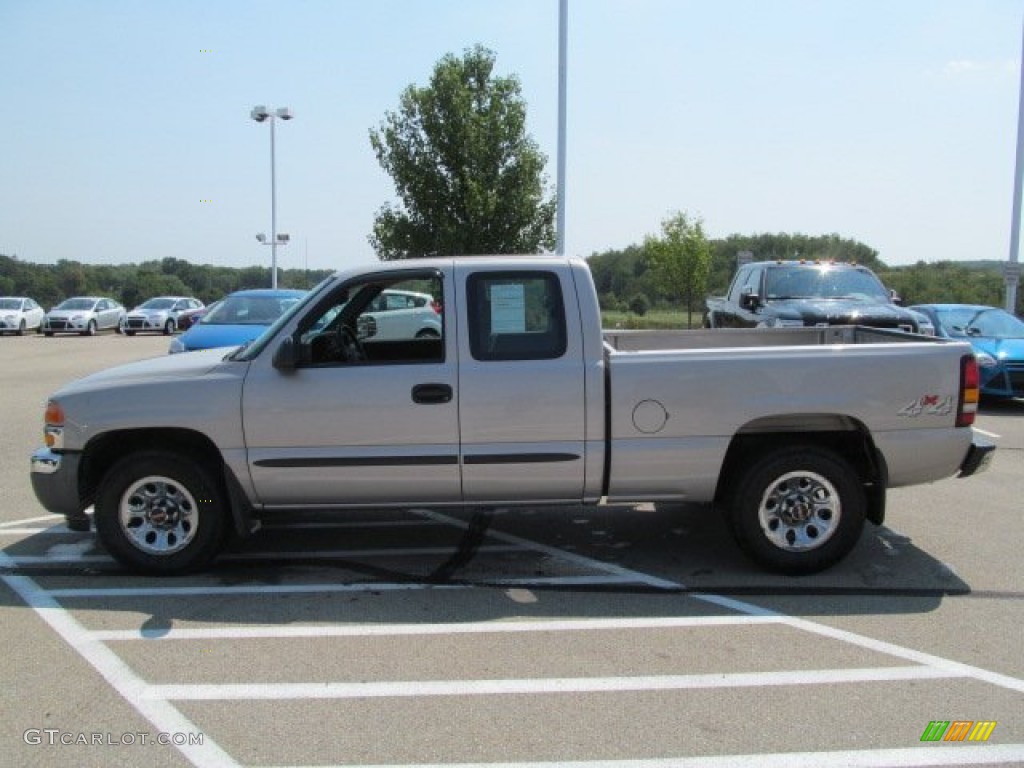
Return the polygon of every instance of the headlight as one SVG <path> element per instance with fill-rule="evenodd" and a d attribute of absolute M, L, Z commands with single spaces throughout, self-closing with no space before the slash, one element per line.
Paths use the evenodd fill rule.
<path fill-rule="evenodd" d="M 979 367 L 984 368 L 990 368 L 998 365 L 998 361 L 990 354 L 983 352 L 976 352 L 975 354 Z"/>

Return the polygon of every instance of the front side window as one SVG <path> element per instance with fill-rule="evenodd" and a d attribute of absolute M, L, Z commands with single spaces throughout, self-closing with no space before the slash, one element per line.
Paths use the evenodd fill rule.
<path fill-rule="evenodd" d="M 558 276 L 550 272 L 480 272 L 469 276 L 467 286 L 471 354 L 476 360 L 491 361 L 556 359 L 564 355 L 567 347 L 566 320 Z"/>
<path fill-rule="evenodd" d="M 299 339 L 306 363 L 314 366 L 360 364 L 435 363 L 444 362 L 443 281 L 439 272 L 411 274 L 403 272 L 399 275 L 380 275 L 343 286 L 300 328 Z"/>

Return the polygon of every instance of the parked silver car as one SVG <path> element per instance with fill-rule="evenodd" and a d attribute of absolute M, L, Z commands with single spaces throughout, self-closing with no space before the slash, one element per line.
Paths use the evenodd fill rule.
<path fill-rule="evenodd" d="M 125 308 L 113 299 L 102 297 L 73 297 L 67 299 L 44 315 L 41 329 L 44 335 L 49 337 L 56 333 L 75 333 L 85 336 L 93 335 L 99 331 L 108 330 L 122 331 L 125 317 Z"/>
<path fill-rule="evenodd" d="M 136 307 L 127 314 L 124 331 L 127 335 L 131 336 L 138 332 L 158 332 L 169 336 L 179 329 L 178 319 L 185 311 L 202 309 L 205 305 L 197 299 L 189 297 L 165 296 L 153 298 Z"/>
<path fill-rule="evenodd" d="M 33 299 L 26 297 L 0 297 L 0 335 L 11 332 L 22 335 L 28 330 L 39 329 L 45 311 Z"/>

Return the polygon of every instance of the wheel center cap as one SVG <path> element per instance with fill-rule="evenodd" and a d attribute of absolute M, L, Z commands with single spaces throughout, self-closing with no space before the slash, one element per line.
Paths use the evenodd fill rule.
<path fill-rule="evenodd" d="M 786 509 L 786 517 L 788 522 L 793 523 L 798 523 L 807 521 L 811 517 L 812 511 L 812 507 L 805 499 L 801 498 L 790 501 Z"/>
<path fill-rule="evenodd" d="M 175 508 L 164 501 L 155 505 L 152 509 L 149 516 L 150 523 L 156 526 L 164 526 L 173 524 L 177 516 Z"/>

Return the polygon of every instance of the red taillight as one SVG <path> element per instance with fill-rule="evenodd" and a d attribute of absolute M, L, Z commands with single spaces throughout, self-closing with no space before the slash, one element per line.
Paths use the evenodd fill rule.
<path fill-rule="evenodd" d="M 961 359 L 960 394 L 956 422 L 956 427 L 970 427 L 974 422 L 980 397 L 980 377 L 978 364 L 974 354 L 964 355 Z"/>
<path fill-rule="evenodd" d="M 440 315 L 442 312 L 442 304 L 436 300 L 433 300 L 430 305 L 434 312 Z"/>

